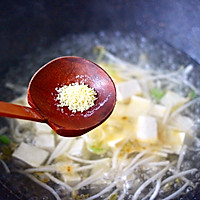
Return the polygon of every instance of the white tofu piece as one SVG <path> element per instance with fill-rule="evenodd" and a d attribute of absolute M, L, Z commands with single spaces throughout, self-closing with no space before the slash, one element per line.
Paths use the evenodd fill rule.
<path fill-rule="evenodd" d="M 41 149 L 31 145 L 25 143 L 21 143 L 19 147 L 16 149 L 12 155 L 12 156 L 21 160 L 25 162 L 33 167 L 38 167 L 42 164 L 44 163 L 44 162 L 47 158 L 49 154 L 48 151 Z"/>
<path fill-rule="evenodd" d="M 171 126 L 176 129 L 180 131 L 188 132 L 191 131 L 192 127 L 194 124 L 193 120 L 188 117 L 182 115 L 178 115 L 174 117 L 168 122 L 169 126 Z"/>
<path fill-rule="evenodd" d="M 87 150 L 85 142 L 83 138 L 78 138 L 80 139 L 75 139 L 71 147 L 68 152 L 68 154 L 72 155 L 73 156 L 79 157 L 83 157 L 85 158 L 89 156 L 89 151 Z"/>
<path fill-rule="evenodd" d="M 186 141 L 187 143 L 186 139 L 187 141 L 186 136 L 187 134 L 184 132 L 179 132 L 179 134 L 178 134 L 180 138 L 181 147 L 184 143 L 185 144 Z"/>
<path fill-rule="evenodd" d="M 111 115 L 111 117 L 118 118 L 122 118 L 120 117 L 126 116 L 126 112 L 128 107 L 128 105 L 123 103 L 117 102 L 116 101 L 116 105 Z"/>
<path fill-rule="evenodd" d="M 186 135 L 188 135 L 184 132 L 180 132 L 172 129 L 170 129 L 167 134 L 165 138 L 165 140 L 171 147 L 171 149 L 170 150 L 176 154 L 179 154 L 182 148 L 182 147 L 186 140 Z"/>
<path fill-rule="evenodd" d="M 64 182 L 68 184 L 73 187 L 74 186 L 78 184 L 81 180 L 81 178 L 79 174 L 77 173 L 73 173 L 72 175 L 62 174 L 61 176 Z"/>
<path fill-rule="evenodd" d="M 186 133 L 182 132 L 179 132 L 177 135 L 178 138 L 179 136 L 179 143 L 178 145 L 178 140 L 177 140 L 177 144 L 173 147 L 174 149 L 174 153 L 179 154 L 180 154 L 182 148 L 185 142 L 186 138 Z M 176 138 L 171 138 L 175 140 L 176 140 Z"/>
<path fill-rule="evenodd" d="M 52 131 L 52 128 L 46 124 L 45 123 L 35 122 L 36 134 L 49 134 L 50 133 L 51 135 Z"/>
<path fill-rule="evenodd" d="M 133 95 L 140 95 L 142 92 L 139 82 L 135 79 L 130 80 L 125 82 L 121 82 L 116 85 L 117 99 L 119 101 L 129 98 Z"/>
<path fill-rule="evenodd" d="M 157 142 L 158 138 L 157 131 L 157 123 L 156 118 L 149 116 L 139 116 L 138 119 L 136 135 L 137 139 L 142 142 L 149 143 L 153 143 Z"/>
<path fill-rule="evenodd" d="M 177 154 L 179 154 L 184 144 L 185 144 L 189 146 L 193 144 L 192 143 L 194 139 L 194 137 L 188 133 L 181 131 L 179 131 L 170 127 L 167 131 L 166 134 L 162 136 L 162 141 L 167 145 L 171 146 L 170 150 Z"/>
<path fill-rule="evenodd" d="M 137 117 L 139 115 L 144 115 L 148 113 L 150 109 L 151 105 L 151 101 L 148 99 L 147 99 L 140 97 L 136 96 L 132 96 L 130 104 L 128 106 L 126 114 L 129 117 L 135 117 L 133 116 Z"/>
<path fill-rule="evenodd" d="M 194 136 L 190 135 L 192 134 L 185 133 L 184 138 L 181 134 L 181 140 L 183 140 L 183 143 L 187 145 L 187 146 L 191 146 L 194 141 Z M 180 132 L 183 133 L 185 132 Z"/>
<path fill-rule="evenodd" d="M 175 107 L 183 104 L 187 101 L 187 99 L 179 95 L 178 94 L 171 91 L 167 91 L 167 92 L 163 97 L 160 102 L 164 105 L 167 106 Z"/>
<path fill-rule="evenodd" d="M 39 134 L 41 135 L 36 135 L 36 136 L 33 141 L 34 145 L 40 148 L 45 149 L 50 151 L 54 149 L 55 147 L 55 139 L 53 134 Z"/>
<path fill-rule="evenodd" d="M 149 115 L 162 118 L 163 117 L 164 117 L 166 111 L 166 107 L 162 105 L 157 104 L 153 104 L 151 101 L 151 100 L 141 97 L 136 96 L 132 96 L 131 101 L 126 110 L 126 115 L 129 117 L 137 117 L 139 115 Z"/>
<path fill-rule="evenodd" d="M 27 99 L 27 97 L 28 96 L 24 95 L 20 97 L 15 99 L 15 100 L 11 102 L 18 105 L 26 106 L 29 106 Z"/>
<path fill-rule="evenodd" d="M 108 146 L 113 147 L 115 147 L 116 144 L 123 140 L 125 136 L 123 135 L 119 135 L 118 139 L 117 136 L 115 139 L 108 141 Z"/>
<path fill-rule="evenodd" d="M 110 169 L 111 161 L 111 159 L 109 158 L 105 158 L 104 160 L 100 162 L 96 162 L 93 168 L 92 167 L 91 175 L 94 174 L 103 168 L 103 172 L 102 173 Z M 98 175 L 101 176 L 101 175 L 102 174 Z"/>
<path fill-rule="evenodd" d="M 166 112 L 166 107 L 162 105 L 157 104 L 153 104 L 151 107 L 150 111 L 149 109 L 149 114 L 155 117 L 163 118 Z"/>

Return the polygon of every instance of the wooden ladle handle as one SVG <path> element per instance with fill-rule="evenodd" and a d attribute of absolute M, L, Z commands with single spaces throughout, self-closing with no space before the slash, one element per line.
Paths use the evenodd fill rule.
<path fill-rule="evenodd" d="M 41 122 L 45 122 L 45 121 L 44 117 L 41 116 L 39 112 L 38 112 L 34 109 L 30 107 L 22 106 L 10 103 L 0 101 L 0 116 L 3 117 L 16 118 L 29 120 L 34 121 Z"/>

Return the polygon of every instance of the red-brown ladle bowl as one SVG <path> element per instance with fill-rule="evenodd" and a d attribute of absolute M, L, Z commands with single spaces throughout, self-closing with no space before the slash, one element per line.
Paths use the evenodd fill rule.
<path fill-rule="evenodd" d="M 28 102 L 31 107 L 26 107 L 4 102 L 0 102 L 0 116 L 7 117 L 24 119 L 46 123 L 57 133 L 62 136 L 70 137 L 79 136 L 91 130 L 101 124 L 109 117 L 113 110 L 116 102 L 116 91 L 115 86 L 111 78 L 104 70 L 94 63 L 83 58 L 70 56 L 68 57 L 60 57 L 51 61 L 38 70 L 31 79 L 28 89 Z M 97 93 L 97 99 L 94 106 L 83 112 L 78 112 L 74 113 L 66 107 L 60 108 L 56 99 L 57 95 L 55 88 L 70 84 L 75 82 L 87 84 L 90 88 L 94 88 Z"/>

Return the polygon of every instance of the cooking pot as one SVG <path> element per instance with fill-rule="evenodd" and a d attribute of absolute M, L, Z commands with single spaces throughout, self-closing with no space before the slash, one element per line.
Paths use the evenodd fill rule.
<path fill-rule="evenodd" d="M 81 56 L 94 61 L 93 47 L 97 45 L 103 45 L 111 52 L 130 62 L 137 63 L 141 53 L 145 53 L 148 57 L 150 61 L 150 65 L 165 68 L 177 69 L 181 65 L 188 66 L 186 65 L 193 64 L 195 71 L 190 78 L 198 88 L 200 85 L 200 2 L 196 0 L 189 1 L 185 0 L 179 1 L 168 0 L 152 1 L 142 1 L 138 0 L 126 1 L 121 0 L 109 1 L 102 0 L 102 1 L 91 0 L 85 1 L 62 1 L 49 2 L 44 0 L 38 1 L 29 1 L 11 2 L 2 0 L 0 7 L 0 13 L 1 17 L 0 24 L 0 66 L 0 95 L 2 101 L 10 101 L 22 94 L 22 86 L 26 87 L 31 77 L 36 70 L 44 64 L 56 57 L 64 55 L 72 55 Z M 7 175 L 0 164 L 0 199 L 4 200 L 7 199 L 55 199 L 47 191 L 35 184 L 26 177 L 15 172 Z M 183 199 L 198 199 L 200 195 L 200 184 L 195 190 L 180 198 Z M 8 126 L 7 120 L 1 117 L 0 122 L 0 127 Z M 7 163 L 10 167 L 18 165 L 17 161 L 12 159 Z M 12 90 L 13 85 L 18 86 L 16 90 Z"/>

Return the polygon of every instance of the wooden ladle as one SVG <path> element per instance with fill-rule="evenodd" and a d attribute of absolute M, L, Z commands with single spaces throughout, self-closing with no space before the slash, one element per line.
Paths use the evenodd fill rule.
<path fill-rule="evenodd" d="M 109 117 L 114 108 L 116 101 L 116 91 L 114 83 L 108 74 L 96 64 L 83 58 L 69 56 L 71 57 L 60 57 L 51 61 L 38 70 L 31 79 L 28 89 L 28 102 L 31 107 L 27 107 L 4 102 L 0 102 L 0 116 L 5 117 L 24 119 L 34 121 L 47 123 L 55 132 L 62 136 L 70 137 L 79 136 L 91 130 L 99 125 Z M 78 112 L 74 113 L 66 107 L 61 108 L 57 106 L 58 103 L 56 99 L 57 95 L 55 88 L 70 84 L 77 82 L 83 82 L 93 89 L 97 92 L 97 99 L 94 106 L 83 112 Z"/>

